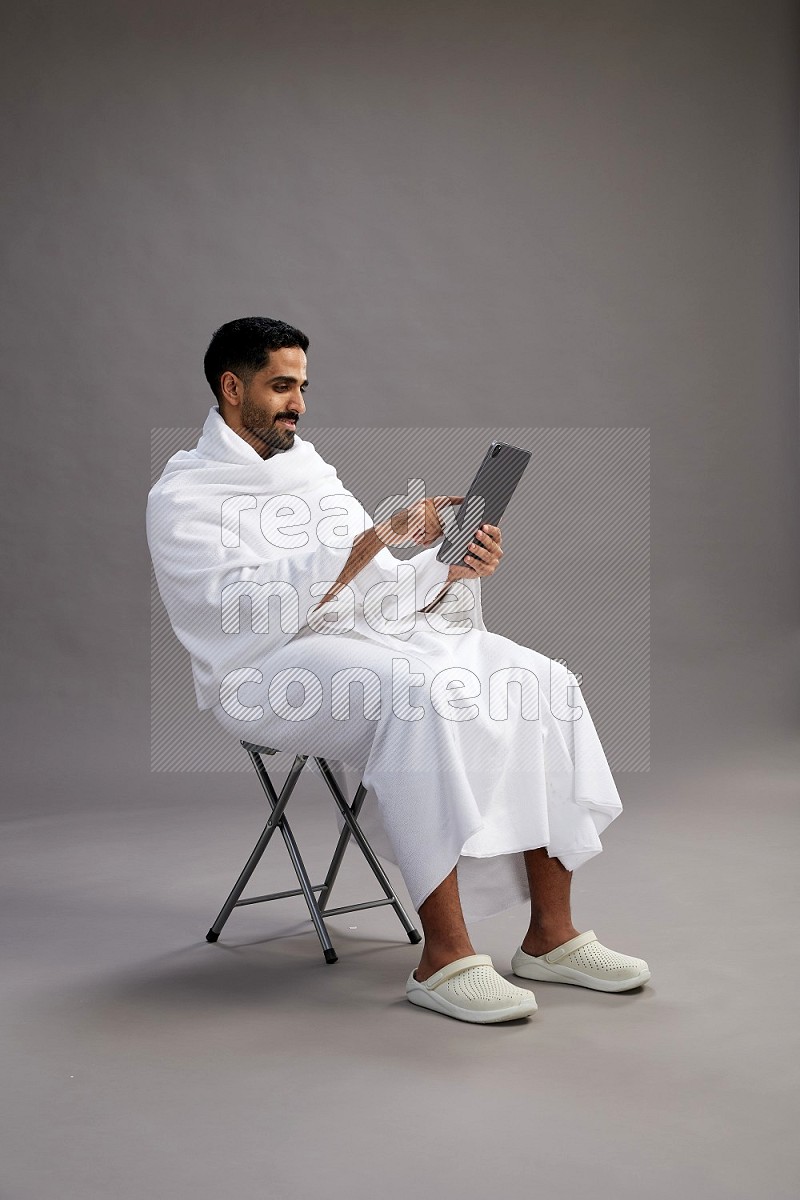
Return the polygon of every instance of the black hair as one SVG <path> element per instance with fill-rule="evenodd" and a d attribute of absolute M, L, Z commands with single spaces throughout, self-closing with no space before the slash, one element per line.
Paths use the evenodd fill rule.
<path fill-rule="evenodd" d="M 232 371 L 247 384 L 253 375 L 268 364 L 270 351 L 290 347 L 299 347 L 305 352 L 309 347 L 309 338 L 302 331 L 282 321 L 265 317 L 248 317 L 231 321 L 218 328 L 213 335 L 204 358 L 204 373 L 214 395 L 220 401 L 220 377 L 226 371 Z"/>

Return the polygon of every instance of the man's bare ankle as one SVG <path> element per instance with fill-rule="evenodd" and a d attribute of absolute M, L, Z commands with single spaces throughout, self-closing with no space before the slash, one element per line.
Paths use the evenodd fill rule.
<path fill-rule="evenodd" d="M 474 948 L 468 942 L 467 945 L 443 947 L 430 947 L 426 944 L 419 964 L 414 973 L 416 979 L 422 982 L 443 967 L 458 959 L 475 953 Z"/>
<path fill-rule="evenodd" d="M 523 951 L 534 956 L 539 957 L 574 937 L 580 932 L 568 921 L 559 925 L 545 926 L 539 926 L 535 928 L 529 928 L 521 944 Z"/>

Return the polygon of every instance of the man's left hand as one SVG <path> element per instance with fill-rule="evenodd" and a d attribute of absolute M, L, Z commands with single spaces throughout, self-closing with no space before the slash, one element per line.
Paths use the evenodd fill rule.
<path fill-rule="evenodd" d="M 464 562 L 450 565 L 447 579 L 448 583 L 464 578 L 487 577 L 493 574 L 499 564 L 503 551 L 501 547 L 502 537 L 499 527 L 489 524 L 481 526 L 467 549 Z"/>

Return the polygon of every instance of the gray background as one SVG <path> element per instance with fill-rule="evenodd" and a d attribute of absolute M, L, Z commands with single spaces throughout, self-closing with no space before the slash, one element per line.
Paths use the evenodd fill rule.
<path fill-rule="evenodd" d="M 545 1186 L 551 1196 L 639 1194 L 729 1196 L 792 1195 L 788 959 L 798 708 L 797 13 L 788 1 L 355 3 L 92 3 L 4 6 L 5 273 L 4 339 L 4 775 L 10 1052 L 8 1196 L 262 1195 L 265 1179 L 293 1199 L 325 1183 L 356 1195 L 404 1196 L 421 1183 L 482 1196 L 490 1186 Z M 285 318 L 310 334 L 308 428 L 649 428 L 652 472 L 651 771 L 618 776 L 626 811 L 598 859 L 576 878 L 577 921 L 611 945 L 651 960 L 653 984 L 623 999 L 542 984 L 537 1030 L 481 1030 L 411 1009 L 401 992 L 416 955 L 383 911 L 333 923 L 341 962 L 327 968 L 295 902 L 236 914 L 217 948 L 202 939 L 254 839 L 262 811 L 247 775 L 150 772 L 150 567 L 143 530 L 151 429 L 201 425 L 211 401 L 200 363 L 212 329 L 252 312 Z M 503 972 L 526 920 L 519 912 L 474 932 Z M 300 798 L 313 848 L 319 794 Z M 299 1136 L 300 1080 L 310 1087 L 307 1134 Z M 767 995 L 748 954 L 758 950 L 773 982 Z M 275 1146 L 297 1131 L 296 1162 Z M 302 1150 L 307 1136 L 321 1149 L 319 1169 Z M 477 1100 L 492 1093 L 492 1128 Z M 331 1112 L 329 1084 L 344 1102 Z"/>
<path fill-rule="evenodd" d="M 3 81 L 9 113 L 8 291 L 2 360 L 8 429 L 4 473 L 12 557 L 7 583 L 10 760 L 26 770 L 32 758 L 31 733 L 47 738 L 35 757 L 90 775 L 111 758 L 148 788 L 165 786 L 149 777 L 149 563 L 143 528 L 151 428 L 202 424 L 210 402 L 201 359 L 211 331 L 226 319 L 257 312 L 295 322 L 310 335 L 308 426 L 646 426 L 652 431 L 652 764 L 666 770 L 674 756 L 740 748 L 794 726 L 798 563 L 795 68 L 789 4 L 434 4 L 220 5 L 32 7 L 5 17 L 12 36 Z M 43 811 L 52 801 L 40 790 L 26 793 L 22 811 Z"/>

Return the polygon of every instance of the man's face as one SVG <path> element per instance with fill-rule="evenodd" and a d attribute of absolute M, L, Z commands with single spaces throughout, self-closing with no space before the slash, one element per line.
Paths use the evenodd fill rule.
<path fill-rule="evenodd" d="M 273 453 L 287 450 L 293 446 L 298 418 L 305 412 L 304 393 L 308 385 L 306 372 L 307 362 L 305 353 L 299 346 L 270 351 L 268 365 L 258 371 L 246 385 L 237 380 L 239 404 L 232 414 L 235 429 L 265 458 Z"/>

